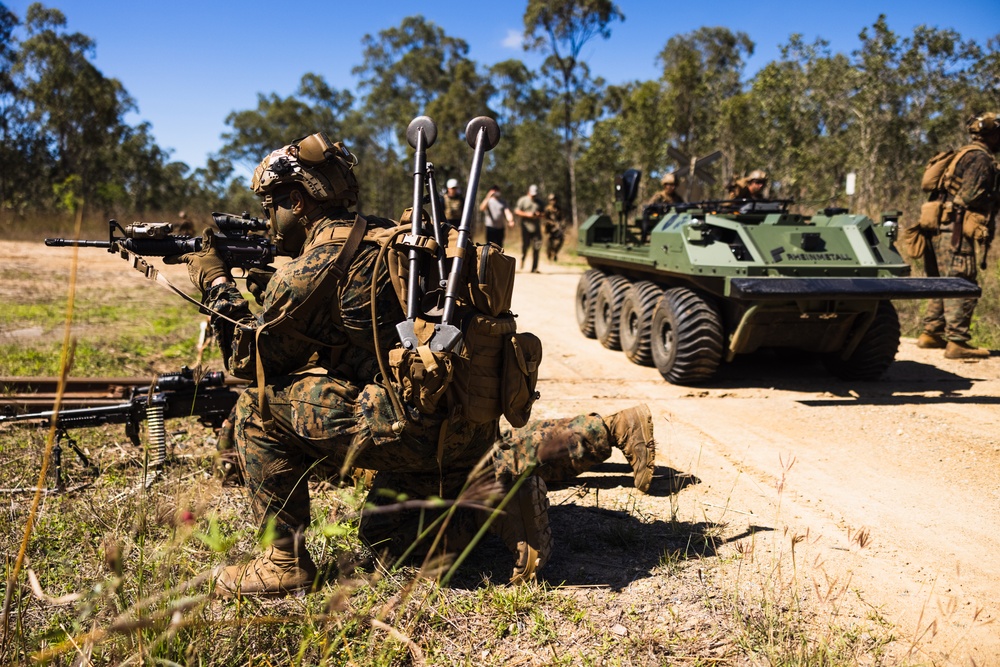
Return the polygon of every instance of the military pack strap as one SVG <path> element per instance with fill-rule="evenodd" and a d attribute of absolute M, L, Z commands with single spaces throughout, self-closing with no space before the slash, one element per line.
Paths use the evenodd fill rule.
<path fill-rule="evenodd" d="M 273 422 L 266 399 L 263 363 L 259 351 L 261 334 L 289 320 L 294 320 L 297 313 L 314 305 L 316 301 L 327 296 L 326 286 L 339 282 L 346 273 L 364 238 L 367 228 L 367 221 L 361 216 L 356 214 L 354 222 L 340 251 L 332 262 L 320 267 L 318 281 L 303 301 L 288 310 L 284 310 L 273 320 L 258 327 L 255 333 L 255 346 L 256 378 L 258 390 L 258 404 L 265 431 L 269 430 Z M 319 346 L 334 349 L 342 346 L 329 344 L 318 341 L 297 330 L 288 328 L 285 333 Z M 311 247 L 319 247 L 341 242 L 334 234 Z"/>

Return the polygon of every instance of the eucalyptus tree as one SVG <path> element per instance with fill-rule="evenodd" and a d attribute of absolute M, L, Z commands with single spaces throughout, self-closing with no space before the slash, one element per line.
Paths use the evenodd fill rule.
<path fill-rule="evenodd" d="M 45 148 L 52 167 L 51 182 L 58 188 L 57 199 L 71 208 L 96 196 L 108 175 L 114 173 L 113 162 L 116 150 L 125 133 L 124 115 L 134 109 L 134 103 L 118 80 L 105 77 L 90 61 L 95 47 L 93 40 L 83 34 L 66 32 L 66 19 L 62 12 L 34 3 L 28 7 L 25 18 L 26 37 L 21 43 L 12 71 L 19 93 L 27 106 L 27 118 L 46 140 Z"/>
<path fill-rule="evenodd" d="M 733 31 L 723 27 L 703 27 L 694 31 L 671 37 L 658 55 L 658 61 L 662 67 L 661 81 L 665 87 L 664 103 L 666 122 L 677 148 L 687 155 L 703 155 L 718 149 L 724 150 L 723 176 L 728 176 L 736 166 L 733 162 L 737 139 L 733 136 L 734 127 L 731 123 L 723 124 L 723 108 L 726 101 L 741 95 L 743 73 L 746 58 L 753 54 L 754 44 L 746 33 Z"/>
<path fill-rule="evenodd" d="M 469 48 L 464 40 L 450 36 L 439 26 L 419 15 L 404 18 L 400 25 L 380 31 L 377 35 L 367 34 L 362 38 L 363 62 L 352 70 L 360 78 L 359 89 L 363 95 L 362 120 L 370 138 L 364 160 L 376 167 L 375 173 L 366 169 L 373 191 L 375 209 L 385 215 L 397 216 L 404 205 L 413 200 L 406 190 L 412 182 L 406 167 L 410 150 L 405 141 L 405 131 L 411 120 L 419 115 L 432 115 L 438 126 L 438 136 L 431 159 L 441 175 L 459 176 L 468 162 L 470 149 L 464 142 L 464 131 L 468 120 L 477 115 L 492 115 L 486 102 L 493 93 L 489 80 L 467 56 Z"/>
<path fill-rule="evenodd" d="M 524 16 L 525 36 L 524 48 L 546 54 L 543 70 L 559 94 L 558 118 L 563 132 L 563 146 L 570 192 L 571 214 L 574 225 L 579 222 L 576 183 L 576 163 L 581 129 L 597 118 L 591 114 L 596 108 L 593 98 L 603 82 L 595 81 L 581 58 L 583 47 L 595 37 L 610 38 L 612 23 L 625 18 L 619 7 L 609 0 L 529 0 Z"/>

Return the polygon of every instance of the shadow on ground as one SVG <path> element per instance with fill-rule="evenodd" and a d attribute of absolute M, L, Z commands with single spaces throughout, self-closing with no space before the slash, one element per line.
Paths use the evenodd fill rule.
<path fill-rule="evenodd" d="M 752 526 L 743 534 L 723 537 L 726 525 L 709 522 L 685 522 L 669 517 L 644 515 L 640 507 L 627 504 L 636 498 L 626 493 L 632 483 L 631 469 L 625 464 L 605 463 L 575 481 L 575 485 L 562 487 L 561 502 L 549 495 L 553 503 L 549 513 L 553 542 L 553 554 L 540 574 L 540 579 L 552 585 L 577 586 L 593 586 L 620 591 L 634 581 L 655 575 L 658 571 L 686 560 L 713 557 L 722 545 L 771 528 Z M 488 580 L 495 583 L 506 582 L 512 570 L 512 556 L 498 539 L 490 536 L 476 549 L 451 582 L 455 588 L 474 588 Z M 695 476 L 661 466 L 648 495 L 666 497 L 701 481 Z M 577 496 L 565 495 L 565 489 L 579 489 Z M 549 491 L 560 489 L 553 484 Z"/>

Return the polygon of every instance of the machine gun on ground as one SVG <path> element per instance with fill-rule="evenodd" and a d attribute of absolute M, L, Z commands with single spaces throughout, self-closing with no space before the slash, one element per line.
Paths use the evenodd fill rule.
<path fill-rule="evenodd" d="M 124 226 L 112 219 L 109 223 L 109 237 L 108 241 L 55 238 L 45 238 L 45 245 L 55 247 L 72 246 L 106 248 L 110 253 L 119 252 L 125 259 L 131 254 L 146 257 L 164 257 L 196 252 L 202 250 L 203 238 L 171 233 L 173 226 L 170 222 L 137 222 Z M 242 216 L 213 212 L 212 217 L 219 230 L 213 241 L 213 246 L 221 255 L 227 266 L 245 270 L 266 268 L 280 253 L 268 236 L 269 223 L 244 213 Z"/>
<path fill-rule="evenodd" d="M 197 417 L 201 424 L 218 429 L 231 412 L 240 394 L 240 390 L 232 388 L 222 372 L 209 372 L 198 378 L 191 369 L 185 367 L 179 372 L 161 375 L 148 385 L 127 387 L 124 401 L 65 410 L 0 415 L 0 427 L 9 424 L 40 427 L 51 427 L 54 421 L 57 435 L 53 455 L 57 491 L 65 488 L 61 464 L 61 445 L 64 441 L 73 449 L 85 467 L 94 468 L 85 454 L 68 434 L 71 429 L 90 428 L 107 424 L 124 424 L 126 433 L 133 444 L 141 448 L 140 436 L 143 424 L 146 425 L 150 467 L 161 466 L 166 458 L 166 437 L 165 420 L 186 417 Z M 7 401 L 8 410 L 12 412 L 18 406 L 16 402 Z M 14 383 L 4 383 L 5 392 Z"/>

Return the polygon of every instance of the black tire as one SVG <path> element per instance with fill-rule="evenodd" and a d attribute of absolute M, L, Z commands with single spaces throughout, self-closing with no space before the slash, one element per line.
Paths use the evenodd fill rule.
<path fill-rule="evenodd" d="M 823 356 L 823 362 L 830 373 L 841 379 L 869 381 L 876 380 L 882 377 L 894 360 L 898 350 L 900 335 L 900 326 L 897 312 L 890 301 L 880 301 L 874 319 L 853 353 L 846 359 L 842 359 L 839 353 L 834 353 Z"/>
<path fill-rule="evenodd" d="M 606 348 L 612 350 L 621 350 L 619 325 L 622 301 L 631 284 L 627 278 L 617 275 L 609 275 L 603 282 L 598 290 L 595 302 L 594 317 L 594 326 L 597 339 Z"/>
<path fill-rule="evenodd" d="M 620 318 L 620 341 L 622 349 L 629 360 L 636 364 L 648 366 L 652 365 L 652 354 L 650 344 L 650 328 L 654 307 L 663 293 L 663 288 L 649 281 L 641 281 L 633 284 L 623 299 Z"/>
<path fill-rule="evenodd" d="M 713 306 L 704 298 L 688 288 L 676 287 L 665 291 L 655 306 L 651 322 L 650 339 L 653 363 L 665 379 L 674 384 L 692 384 L 708 380 L 714 375 L 722 359 L 724 346 L 723 328 L 719 315 Z"/>
<path fill-rule="evenodd" d="M 594 306 L 598 289 L 605 278 L 605 274 L 597 269 L 589 269 L 582 275 L 577 287 L 576 298 L 576 318 L 581 333 L 588 338 L 595 338 L 594 319 Z"/>

